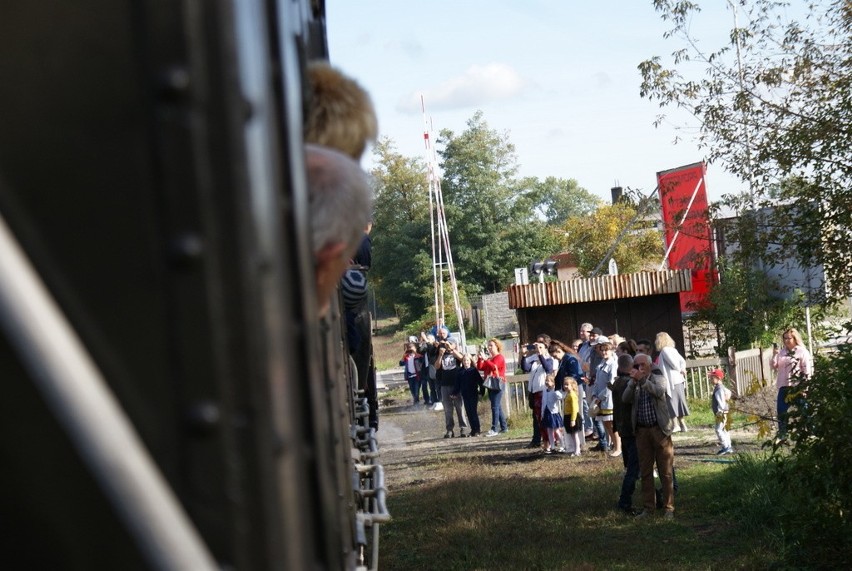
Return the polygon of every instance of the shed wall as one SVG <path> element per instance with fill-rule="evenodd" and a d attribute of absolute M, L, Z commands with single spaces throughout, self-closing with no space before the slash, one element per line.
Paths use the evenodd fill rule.
<path fill-rule="evenodd" d="M 597 302 L 579 303 L 517 309 L 521 342 L 532 341 L 539 333 L 547 333 L 553 338 L 559 339 L 567 343 L 576 338 L 580 324 L 588 322 L 602 329 L 606 335 L 618 334 L 627 338 L 653 340 L 658 332 L 665 331 L 673 338 L 682 353 L 684 345 L 679 297 L 678 293 Z"/>

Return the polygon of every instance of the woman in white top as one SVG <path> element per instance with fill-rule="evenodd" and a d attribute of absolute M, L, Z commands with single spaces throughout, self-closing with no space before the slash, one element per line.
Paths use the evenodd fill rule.
<path fill-rule="evenodd" d="M 685 360 L 676 349 L 676 344 L 667 332 L 659 332 L 655 339 L 655 346 L 659 354 L 654 364 L 662 371 L 667 381 L 667 394 L 671 397 L 671 402 L 677 421 L 674 431 L 680 431 L 687 432 L 687 427 L 683 418 L 690 415 L 685 393 L 685 384 L 686 364 Z"/>
<path fill-rule="evenodd" d="M 603 422 L 608 442 L 601 445 L 605 452 L 608 444 L 609 456 L 616 457 L 622 455 L 620 437 L 614 429 L 613 420 L 614 405 L 612 392 L 609 383 L 614 380 L 617 375 L 617 360 L 612 350 L 612 345 L 608 339 L 603 337 L 603 341 L 599 341 L 596 348 L 600 353 L 602 360 L 597 368 L 594 384 L 592 388 L 594 403 L 598 404 L 600 412 L 595 420 Z"/>

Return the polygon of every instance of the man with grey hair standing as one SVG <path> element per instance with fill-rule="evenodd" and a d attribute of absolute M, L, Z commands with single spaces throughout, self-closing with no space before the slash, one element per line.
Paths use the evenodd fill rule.
<path fill-rule="evenodd" d="M 663 506 L 665 510 L 664 517 L 669 519 L 674 517 L 673 463 L 674 453 L 671 435 L 674 428 L 674 413 L 666 391 L 667 381 L 658 370 L 652 370 L 651 357 L 643 354 L 636 354 L 631 375 L 632 380 L 624 390 L 622 401 L 632 405 L 632 421 L 639 460 L 644 510 L 637 517 L 646 518 L 652 515 L 656 507 L 656 501 L 654 483 L 654 468 L 655 462 L 662 484 Z"/>
<path fill-rule="evenodd" d="M 579 363 L 583 372 L 583 382 L 578 385 L 582 409 L 584 434 L 587 439 L 593 435 L 593 422 L 589 414 L 589 401 L 591 393 L 589 389 L 588 364 L 593 350 L 591 344 L 590 335 L 593 328 L 592 323 L 583 323 L 579 328 L 579 337 L 582 343 L 577 350 Z"/>
<path fill-rule="evenodd" d="M 370 220 L 373 202 L 373 193 L 366 174 L 354 160 L 339 152 L 329 148 L 308 144 L 305 148 L 305 160 L 308 188 L 311 232 L 318 306 L 321 317 L 327 313 L 332 295 L 362 239 L 364 229 Z"/>

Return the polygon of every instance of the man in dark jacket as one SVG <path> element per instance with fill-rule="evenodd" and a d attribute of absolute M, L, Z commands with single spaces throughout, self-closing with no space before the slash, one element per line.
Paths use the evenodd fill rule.
<path fill-rule="evenodd" d="M 632 496 L 635 490 L 635 485 L 640 473 L 638 455 L 632 420 L 632 407 L 622 400 L 623 394 L 627 387 L 632 382 L 631 373 L 634 362 L 633 358 L 628 354 L 624 354 L 618 357 L 617 376 L 612 383 L 611 389 L 613 394 L 614 416 L 614 428 L 619 434 L 621 439 L 622 457 L 626 470 L 623 479 L 617 508 L 631 515 L 637 515 L 632 505 Z"/>

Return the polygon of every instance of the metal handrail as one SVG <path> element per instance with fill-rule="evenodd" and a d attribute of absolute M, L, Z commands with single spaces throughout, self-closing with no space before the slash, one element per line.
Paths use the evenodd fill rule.
<path fill-rule="evenodd" d="M 153 568 L 215 570 L 218 566 L 184 511 L 76 333 L 43 283 L 5 222 L 0 215 L 0 325 L 58 421 L 115 509 L 119 517 Z"/>

